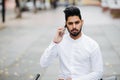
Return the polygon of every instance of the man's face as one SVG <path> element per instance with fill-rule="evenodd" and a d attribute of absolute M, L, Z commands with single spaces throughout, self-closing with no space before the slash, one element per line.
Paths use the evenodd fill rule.
<path fill-rule="evenodd" d="M 68 30 L 68 32 L 69 32 L 71 36 L 78 36 L 81 32 L 82 27 L 83 23 L 83 20 L 79 20 L 81 19 L 77 16 L 71 16 L 69 17 L 68 18 L 66 24 L 68 26 L 66 26 Z"/>

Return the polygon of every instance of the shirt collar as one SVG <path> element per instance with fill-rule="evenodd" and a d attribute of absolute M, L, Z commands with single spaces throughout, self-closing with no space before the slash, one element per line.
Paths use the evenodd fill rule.
<path fill-rule="evenodd" d="M 81 41 L 84 35 L 83 32 L 82 33 L 81 37 L 79 37 L 79 38 L 75 40 L 71 38 L 69 34 L 68 35 L 68 39 L 73 42 L 77 42 Z"/>

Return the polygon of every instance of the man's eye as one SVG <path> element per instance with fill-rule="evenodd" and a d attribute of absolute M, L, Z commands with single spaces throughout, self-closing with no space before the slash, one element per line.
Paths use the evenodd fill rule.
<path fill-rule="evenodd" d="M 74 23 L 69 23 L 67 24 L 72 25 Z"/>
<path fill-rule="evenodd" d="M 75 23 L 75 24 L 79 24 L 81 22 L 78 21 L 76 22 Z"/>

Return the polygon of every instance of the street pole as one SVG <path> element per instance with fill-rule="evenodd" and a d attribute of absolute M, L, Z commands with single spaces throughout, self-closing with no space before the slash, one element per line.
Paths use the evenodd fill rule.
<path fill-rule="evenodd" d="M 2 0 L 2 21 L 4 24 L 5 20 L 5 0 Z"/>

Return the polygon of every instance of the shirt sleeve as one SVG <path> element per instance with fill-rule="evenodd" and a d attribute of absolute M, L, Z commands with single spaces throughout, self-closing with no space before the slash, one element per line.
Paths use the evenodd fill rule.
<path fill-rule="evenodd" d="M 57 45 L 59 44 L 57 44 L 53 42 L 52 42 L 44 52 L 40 59 L 40 63 L 41 67 L 45 68 L 46 67 L 50 65 L 51 63 L 55 58 L 56 56 L 57 58 Z"/>
<path fill-rule="evenodd" d="M 103 74 L 103 62 L 101 52 L 99 47 L 98 47 L 92 52 L 90 60 L 91 62 L 91 66 L 92 70 L 91 73 L 88 74 L 80 77 L 78 78 L 74 78 L 71 80 L 100 80 L 102 78 Z"/>

